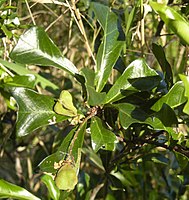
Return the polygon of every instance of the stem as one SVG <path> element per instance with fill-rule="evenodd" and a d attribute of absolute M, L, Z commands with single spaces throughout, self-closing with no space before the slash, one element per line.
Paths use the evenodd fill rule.
<path fill-rule="evenodd" d="M 90 113 L 84 120 L 80 125 L 76 132 L 75 133 L 75 134 L 72 140 L 68 151 L 68 155 L 71 156 L 72 155 L 72 151 L 76 140 L 81 129 L 84 124 L 91 118 L 97 114 L 97 107 L 93 107 L 92 109 L 91 107 L 91 112 Z"/>

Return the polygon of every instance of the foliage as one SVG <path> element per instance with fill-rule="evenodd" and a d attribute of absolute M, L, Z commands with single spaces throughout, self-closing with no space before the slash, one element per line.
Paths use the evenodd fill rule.
<path fill-rule="evenodd" d="M 0 137 L 1 143 L 0 194 L 0 198 L 31 199 L 118 199 L 187 199 L 189 195 L 188 189 L 189 179 L 188 173 L 189 169 L 188 159 L 189 155 L 188 129 L 189 99 L 187 70 L 188 60 L 188 31 L 189 27 L 187 9 L 178 10 L 179 6 L 170 1 L 170 5 L 160 4 L 155 2 L 145 3 L 141 1 L 95 1 L 81 0 L 77 3 L 73 0 L 65 3 L 58 1 L 41 1 L 41 4 L 15 1 L 11 2 L 4 1 L 0 2 L 1 22 L 0 20 L 2 44 L 0 64 L 0 89 L 2 106 L 0 127 L 2 131 Z M 52 23 L 50 15 L 36 19 L 32 10 L 33 6 L 40 10 L 46 8 L 57 17 Z M 24 13 L 28 9 L 33 25 L 28 25 L 14 22 L 21 19 Z M 50 27 L 63 18 L 64 13 L 67 25 L 56 31 Z M 64 41 L 63 49 L 60 42 L 63 32 L 69 37 Z M 178 1 L 184 9 L 189 6 L 185 1 Z M 15 161 L 11 166 L 9 159 Z M 78 34 L 83 36 L 78 41 Z M 46 20 L 41 26 L 41 20 Z M 156 36 L 156 42 L 151 40 Z"/>

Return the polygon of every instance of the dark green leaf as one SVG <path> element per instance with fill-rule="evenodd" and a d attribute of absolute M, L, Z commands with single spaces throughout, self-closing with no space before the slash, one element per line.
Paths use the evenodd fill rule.
<path fill-rule="evenodd" d="M 166 79 L 167 86 L 172 86 L 173 84 L 173 76 L 171 67 L 169 63 L 166 58 L 163 48 L 162 49 L 161 45 L 158 45 L 154 43 L 152 45 L 152 51 L 161 67 L 163 72 L 164 72 L 165 76 L 165 81 Z M 169 87 L 168 88 L 169 90 Z"/>
<path fill-rule="evenodd" d="M 164 4 L 157 3 L 152 1 L 150 1 L 150 4 L 154 10 L 158 13 L 163 21 L 164 21 L 168 28 L 170 28 L 176 35 L 180 37 L 181 41 L 186 44 L 189 45 L 189 23 L 177 12 L 172 8 Z"/>
<path fill-rule="evenodd" d="M 139 123 L 146 124 L 152 127 L 156 130 L 167 130 L 166 127 L 164 127 L 163 123 L 156 117 L 152 115 L 153 116 L 148 116 L 143 110 L 131 104 L 125 103 L 122 103 L 118 104 L 112 105 L 119 110 L 119 116 L 120 122 L 123 128 L 126 129 L 131 125 L 134 123 Z"/>
<path fill-rule="evenodd" d="M 14 48 L 10 55 L 11 58 L 17 62 L 24 64 L 32 64 L 46 66 L 54 66 L 61 69 L 65 70 L 73 75 L 78 74 L 78 70 L 77 69 L 73 64 L 72 62 L 65 58 L 63 56 L 59 49 L 57 47 L 42 28 L 34 27 L 32 27 L 21 36 L 17 44 Z"/>
<path fill-rule="evenodd" d="M 102 42 L 98 50 L 97 55 L 97 72 L 95 79 L 96 87 L 96 91 L 99 92 L 101 91 L 106 83 L 117 60 L 119 56 L 122 49 L 124 42 L 119 40 L 118 21 L 116 14 L 111 11 L 108 7 L 98 3 L 91 3 L 92 8 L 98 20 L 104 31 L 104 37 Z"/>
<path fill-rule="evenodd" d="M 0 179 L 0 198 L 12 198 L 20 200 L 40 200 L 40 199 L 29 192 L 25 189 L 21 187 L 10 183 L 2 179 Z"/>
<path fill-rule="evenodd" d="M 105 150 L 109 150 L 113 151 L 115 148 L 115 144 L 117 141 L 115 134 L 106 128 L 103 124 L 100 118 L 96 117 L 93 117 L 91 123 L 90 127 L 91 131 L 91 134 L 92 146 L 95 152 L 96 152 L 101 148 Z"/>
<path fill-rule="evenodd" d="M 44 175 L 43 175 L 41 179 L 44 184 L 45 184 L 48 189 L 48 191 L 50 195 L 50 197 L 54 200 L 59 200 L 60 194 L 60 190 L 57 188 L 53 179 L 52 176 L 46 174 Z"/>
<path fill-rule="evenodd" d="M 168 93 L 159 99 L 151 108 L 151 109 L 155 111 L 159 111 L 162 107 L 164 103 L 168 105 L 172 108 L 178 107 L 178 106 L 182 104 L 186 101 L 186 97 L 184 95 L 185 90 L 184 87 L 183 82 L 180 81 L 180 82 L 175 83 Z"/>
<path fill-rule="evenodd" d="M 98 155 L 90 148 L 82 148 L 82 153 L 84 153 L 97 167 L 102 170 L 105 171 L 104 167 L 102 163 L 102 161 Z"/>
<path fill-rule="evenodd" d="M 155 87 L 156 87 L 159 82 L 160 78 L 156 71 L 152 69 L 151 69 L 143 59 L 138 59 L 134 61 L 125 69 L 125 71 L 123 73 L 118 79 L 107 94 L 105 103 L 108 103 L 113 102 L 119 100 L 123 98 L 127 95 L 127 91 L 129 95 L 131 92 L 135 92 L 139 90 L 138 89 L 134 87 L 139 87 L 140 85 L 139 83 L 143 82 L 144 84 L 144 90 L 150 90 Z M 137 78 L 139 78 L 138 81 L 139 81 L 137 84 Z M 132 84 L 132 80 L 133 78 L 133 82 Z M 146 78 L 147 80 L 144 79 Z M 143 88 L 138 88 L 141 89 Z"/>
<path fill-rule="evenodd" d="M 182 170 L 185 169 L 189 162 L 189 158 L 183 154 L 175 151 L 175 155 L 179 165 Z"/>
<path fill-rule="evenodd" d="M 161 107 L 160 111 L 155 114 L 157 118 L 158 117 L 161 120 L 164 125 L 164 126 L 169 127 L 176 126 L 178 125 L 178 121 L 175 113 L 172 109 L 171 107 L 166 104 L 163 104 L 162 109 Z"/>
<path fill-rule="evenodd" d="M 165 157 L 165 155 L 158 153 L 151 153 L 146 155 L 142 158 L 146 161 L 152 161 L 156 163 L 167 165 L 169 164 L 169 159 Z"/>
<path fill-rule="evenodd" d="M 55 102 L 53 98 L 49 96 L 41 95 L 30 89 L 28 89 L 20 87 L 13 87 L 15 88 L 10 88 L 10 90 L 17 103 L 19 108 L 18 113 L 16 127 L 16 131 L 18 136 L 24 136 L 30 133 L 40 127 L 47 125 L 55 124 L 55 123 L 68 119 L 68 117 L 64 116 L 58 115 L 53 111 L 53 107 Z"/>

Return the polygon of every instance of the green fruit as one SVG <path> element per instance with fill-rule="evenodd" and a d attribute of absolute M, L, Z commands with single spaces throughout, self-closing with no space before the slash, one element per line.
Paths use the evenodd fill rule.
<path fill-rule="evenodd" d="M 71 164 L 72 163 L 67 163 L 65 164 L 59 169 L 57 174 L 55 178 L 55 182 L 57 187 L 61 190 L 73 190 L 75 187 L 78 181 L 76 170 Z"/>

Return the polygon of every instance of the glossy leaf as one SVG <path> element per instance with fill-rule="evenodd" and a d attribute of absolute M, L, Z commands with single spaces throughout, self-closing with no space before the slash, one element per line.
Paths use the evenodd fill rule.
<path fill-rule="evenodd" d="M 129 95 L 131 92 L 135 92 L 142 89 L 146 90 L 150 90 L 158 85 L 160 78 L 156 71 L 150 68 L 147 64 L 143 59 L 138 59 L 134 61 L 125 69 L 125 70 L 121 76 L 120 76 L 112 87 L 107 94 L 105 102 L 106 103 L 114 102 L 123 98 L 127 95 L 127 91 Z M 143 89 L 141 85 L 145 87 Z M 140 87 L 140 88 L 137 87 L 141 86 Z M 138 80 L 136 79 L 139 78 Z"/>
<path fill-rule="evenodd" d="M 21 187 L 8 182 L 2 179 L 0 179 L 0 198 L 8 198 L 6 199 L 11 198 L 21 200 L 39 200 L 41 199 L 35 196 L 31 193 L 29 192 L 25 189 Z"/>
<path fill-rule="evenodd" d="M 152 127 L 156 130 L 166 130 L 166 126 L 165 128 L 163 124 L 156 116 L 150 116 L 146 114 L 143 110 L 131 104 L 125 103 L 122 103 L 118 104 L 112 105 L 119 110 L 119 116 L 120 122 L 123 128 L 126 129 L 131 125 L 135 123 L 147 124 L 148 125 Z"/>
<path fill-rule="evenodd" d="M 61 115 L 73 117 L 77 115 L 77 110 L 73 104 L 73 101 L 72 96 L 68 91 L 64 90 L 61 93 L 59 98 L 54 107 L 54 109 L 56 113 Z"/>
<path fill-rule="evenodd" d="M 41 83 L 39 84 L 43 87 L 42 88 L 46 89 L 51 88 L 55 90 L 59 89 L 60 88 L 48 80 L 44 78 L 38 74 L 31 71 L 25 68 L 23 65 L 19 64 L 11 63 L 0 58 L 0 63 L 9 69 L 20 75 L 24 75 L 33 74 L 36 78 L 36 83 Z"/>
<path fill-rule="evenodd" d="M 173 108 L 177 107 L 182 104 L 186 101 L 186 97 L 184 95 L 185 90 L 184 87 L 183 83 L 180 81 L 176 83 L 175 83 L 171 89 L 170 89 L 168 93 L 159 99 L 151 108 L 151 109 L 155 111 L 159 111 L 162 107 L 164 103 L 168 105 L 172 108 Z"/>
<path fill-rule="evenodd" d="M 161 67 L 163 72 L 164 72 L 165 76 L 165 79 L 169 90 L 169 86 L 172 86 L 173 84 L 173 76 L 171 67 L 169 63 L 166 58 L 165 53 L 162 47 L 160 46 L 162 45 L 158 45 L 154 43 L 152 45 L 152 51 Z"/>
<path fill-rule="evenodd" d="M 180 36 L 181 41 L 186 44 L 189 45 L 189 24 L 185 19 L 184 17 L 183 17 L 177 12 L 172 8 L 164 4 L 157 3 L 152 1 L 150 1 L 150 4 L 153 9 L 158 13 L 163 21 L 164 21 L 168 28 L 170 28 L 179 38 Z"/>
<path fill-rule="evenodd" d="M 65 70 L 73 75 L 78 74 L 78 70 L 77 69 L 73 64 L 72 62 L 65 58 L 57 47 L 42 28 L 34 27 L 32 27 L 21 36 L 17 44 L 14 48 L 10 55 L 11 58 L 17 62 L 24 64 L 30 64 L 46 66 L 54 66 L 61 69 Z"/>
<path fill-rule="evenodd" d="M 103 41 L 102 42 L 98 50 L 97 55 L 97 68 L 95 80 L 96 87 L 96 91 L 99 92 L 101 91 L 106 83 L 117 60 L 119 56 L 123 46 L 123 41 L 120 41 L 119 36 L 120 34 L 118 30 L 118 18 L 115 13 L 112 12 L 108 7 L 98 3 L 91 3 L 91 6 L 95 14 L 95 15 L 103 29 L 104 33 Z"/>
<path fill-rule="evenodd" d="M 27 74 L 29 75 L 25 75 L 21 76 L 17 75 L 11 78 L 7 81 L 6 82 L 5 86 L 18 87 L 22 87 L 29 88 L 33 89 L 35 85 L 36 81 L 36 77 L 32 74 Z"/>
<path fill-rule="evenodd" d="M 189 77 L 181 74 L 179 76 L 182 81 L 183 81 L 185 89 L 184 95 L 187 99 L 187 101 L 184 107 L 183 112 L 189 115 Z"/>
<path fill-rule="evenodd" d="M 50 197 L 54 200 L 59 200 L 60 194 L 60 190 L 57 188 L 53 179 L 52 176 L 51 176 L 47 174 L 43 175 L 41 179 L 44 184 L 45 184 L 48 189 L 48 191 L 50 195 Z"/>
<path fill-rule="evenodd" d="M 54 98 L 53 98 L 49 96 L 41 95 L 30 89 L 28 89 L 20 87 L 14 87 L 9 89 L 11 93 L 15 99 L 18 105 L 18 112 L 16 126 L 16 131 L 18 136 L 24 136 L 28 134 L 42 126 L 54 124 L 61 121 L 68 119 L 68 117 L 59 115 L 54 112 L 53 110 L 54 102 Z"/>
<path fill-rule="evenodd" d="M 115 144 L 117 141 L 115 134 L 106 128 L 104 126 L 100 118 L 96 117 L 93 117 L 91 123 L 90 127 L 91 131 L 91 134 L 92 146 L 95 152 L 96 152 L 101 148 L 105 150 L 111 150 L 111 151 L 115 149 Z"/>

